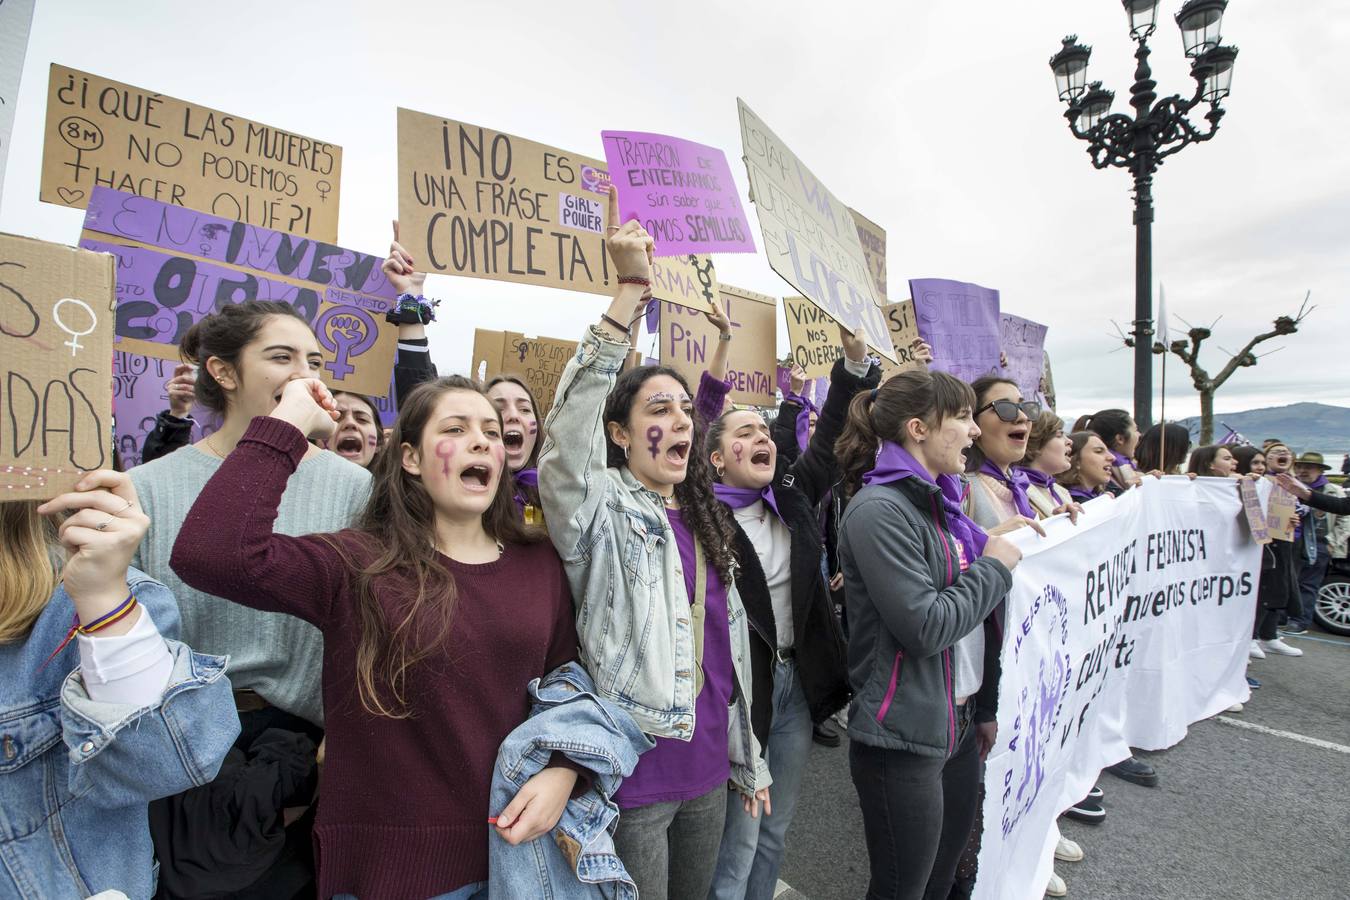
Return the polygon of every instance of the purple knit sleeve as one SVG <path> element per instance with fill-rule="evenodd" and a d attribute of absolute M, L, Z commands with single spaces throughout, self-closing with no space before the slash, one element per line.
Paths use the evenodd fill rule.
<path fill-rule="evenodd" d="M 732 386 L 730 382 L 714 378 L 705 370 L 701 376 L 694 402 L 696 422 L 705 426 L 713 422 L 721 415 L 726 396 L 729 394 Z"/>

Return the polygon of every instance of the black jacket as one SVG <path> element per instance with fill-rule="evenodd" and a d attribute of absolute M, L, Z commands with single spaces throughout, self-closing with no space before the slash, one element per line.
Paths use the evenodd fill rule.
<path fill-rule="evenodd" d="M 142 449 L 140 463 L 147 463 L 173 452 L 191 442 L 192 430 L 195 423 L 191 417 L 178 418 L 165 409 L 157 415 L 154 429 L 146 436 Z"/>
<path fill-rule="evenodd" d="M 844 706 L 850 699 L 844 642 L 832 605 L 822 566 L 822 540 L 816 508 L 838 479 L 833 446 L 843 427 L 849 403 L 857 392 L 875 387 L 881 378 L 875 365 L 863 379 L 847 373 L 842 359 L 834 364 L 830 390 L 809 447 L 791 463 L 780 454 L 773 484 L 774 499 L 791 536 L 790 568 L 795 660 L 813 722 L 818 723 Z M 739 564 L 735 581 L 750 623 L 751 662 L 753 677 L 752 728 L 763 745 L 770 729 L 773 705 L 774 654 L 777 648 L 777 629 L 766 577 L 748 536 L 737 523 L 734 548 Z"/>

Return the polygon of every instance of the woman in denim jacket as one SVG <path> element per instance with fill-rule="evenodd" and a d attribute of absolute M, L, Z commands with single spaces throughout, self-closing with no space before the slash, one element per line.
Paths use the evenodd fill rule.
<path fill-rule="evenodd" d="M 0 720 L 0 896 L 60 900 L 115 889 L 136 900 L 154 895 L 157 872 L 146 818 L 148 802 L 211 781 L 235 738 L 238 724 L 223 658 L 196 654 L 175 639 L 180 623 L 174 597 L 164 586 L 127 565 L 149 524 L 127 475 L 109 471 L 86 474 L 75 490 L 39 506 L 29 501 L 0 502 Z M 70 513 L 58 530 L 49 515 Z M 90 633 L 72 631 L 73 621 Z"/>
<path fill-rule="evenodd" d="M 590 327 L 563 374 L 545 429 L 538 482 L 550 536 L 563 560 L 576 602 L 581 656 L 601 696 L 627 711 L 657 741 L 614 797 L 622 812 L 615 844 L 643 899 L 707 896 L 723 828 L 729 779 L 748 810 L 768 809 L 768 772 L 751 729 L 749 702 L 751 692 L 746 615 L 734 585 L 730 515 L 713 497 L 700 435 L 693 428 L 692 401 L 686 382 L 672 370 L 656 367 L 636 368 L 615 379 L 628 351 L 628 325 L 639 312 L 650 283 L 652 240 L 636 220 L 620 225 L 615 194 L 610 195 L 607 246 L 619 278 L 619 291 L 599 324 Z"/>

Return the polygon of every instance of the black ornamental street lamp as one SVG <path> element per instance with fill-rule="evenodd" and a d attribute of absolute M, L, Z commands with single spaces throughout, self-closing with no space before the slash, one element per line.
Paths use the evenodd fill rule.
<path fill-rule="evenodd" d="M 1137 42 L 1135 80 L 1130 92 L 1133 115 L 1109 112 L 1114 94 L 1097 82 L 1087 83 L 1086 70 L 1092 48 L 1079 44 L 1076 36 L 1065 37 L 1061 50 L 1050 59 L 1060 99 L 1069 105 L 1065 115 L 1074 136 L 1087 142 L 1093 165 L 1100 170 L 1112 166 L 1129 169 L 1133 174 L 1136 236 L 1136 300 L 1131 343 L 1135 349 L 1134 416 L 1141 431 L 1151 424 L 1153 325 L 1151 291 L 1151 225 L 1153 218 L 1151 187 L 1153 174 L 1164 159 L 1190 144 L 1212 139 L 1225 112 L 1218 104 L 1229 92 L 1237 48 L 1220 45 L 1220 27 L 1227 0 L 1187 0 L 1175 17 L 1182 35 L 1184 52 L 1192 61 L 1191 73 L 1196 81 L 1196 93 L 1188 100 L 1177 94 L 1157 100 L 1148 60 L 1150 52 L 1146 42 L 1155 30 L 1158 0 L 1122 0 L 1130 22 L 1130 36 Z M 1209 104 L 1207 131 L 1198 129 L 1186 115 L 1201 102 Z"/>

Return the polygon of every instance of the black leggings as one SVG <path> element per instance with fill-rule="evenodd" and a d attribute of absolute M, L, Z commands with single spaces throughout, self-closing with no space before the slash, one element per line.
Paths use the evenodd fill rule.
<path fill-rule="evenodd" d="M 1262 640 L 1275 640 L 1278 636 L 1277 626 L 1280 618 L 1287 610 L 1281 609 L 1266 609 L 1259 602 L 1256 611 L 1256 619 L 1253 637 Z"/>
<path fill-rule="evenodd" d="M 950 759 L 920 756 L 904 751 L 878 748 L 855 741 L 850 743 L 850 768 L 863 816 L 870 866 L 869 900 L 945 900 L 950 892 L 958 862 L 969 837 L 975 816 L 981 772 L 973 721 L 964 725 L 956 752 Z"/>

